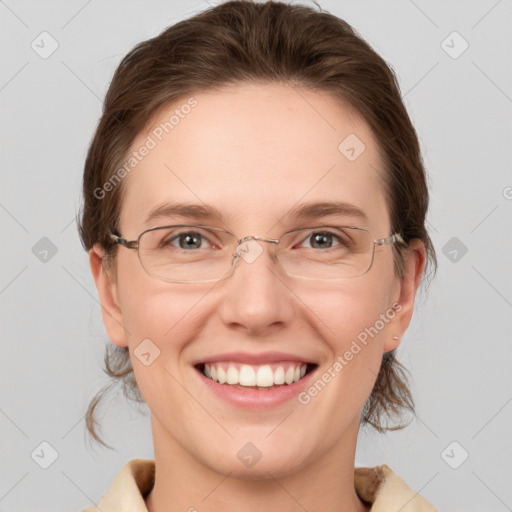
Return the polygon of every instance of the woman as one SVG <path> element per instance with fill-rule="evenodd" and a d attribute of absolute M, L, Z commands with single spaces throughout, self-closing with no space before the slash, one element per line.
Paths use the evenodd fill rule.
<path fill-rule="evenodd" d="M 394 75 L 384 61 L 342 20 L 314 9 L 272 2 L 261 4 L 239 1 L 225 3 L 177 24 L 133 49 L 118 67 L 106 97 L 103 114 L 88 153 L 84 176 L 84 204 L 81 231 L 102 305 L 104 324 L 116 350 L 107 354 L 107 371 L 121 381 L 129 395 L 144 400 L 150 410 L 156 460 L 129 461 L 98 505 L 100 511 L 222 510 L 405 511 L 434 509 L 387 466 L 353 469 L 359 424 L 368 424 L 380 431 L 396 427 L 401 411 L 414 409 L 403 371 L 393 355 L 411 320 L 416 292 L 428 261 L 435 263 L 435 254 L 425 227 L 428 194 L 417 136 L 404 107 Z M 96 438 L 94 411 L 101 394 L 91 403 L 87 418 L 90 431 Z"/>

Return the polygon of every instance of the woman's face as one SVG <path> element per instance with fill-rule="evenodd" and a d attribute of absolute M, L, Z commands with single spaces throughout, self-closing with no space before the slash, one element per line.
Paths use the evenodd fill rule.
<path fill-rule="evenodd" d="M 303 280 L 285 275 L 272 257 L 273 244 L 262 242 L 251 247 L 252 257 L 240 259 L 232 276 L 215 283 L 168 283 L 149 276 L 142 267 L 136 251 L 118 247 L 115 279 L 96 272 L 108 333 L 115 344 L 128 347 L 139 388 L 152 413 L 155 448 L 168 446 L 170 451 L 216 471 L 249 476 L 284 475 L 354 448 L 362 407 L 370 394 L 384 353 L 396 347 L 410 319 L 414 294 L 422 270 L 423 254 L 421 247 L 406 256 L 406 277 L 402 282 L 395 277 L 391 246 L 377 247 L 373 265 L 365 275 L 343 281 Z M 132 146 L 140 160 L 125 178 L 120 221 L 120 235 L 132 241 L 145 229 L 169 224 L 198 224 L 228 229 L 240 238 L 249 234 L 274 239 L 293 228 L 323 225 L 350 225 L 368 229 L 374 239 L 390 235 L 390 222 L 382 183 L 383 165 L 373 136 L 364 121 L 328 95 L 281 85 L 241 85 L 212 92 L 195 94 L 187 109 L 187 98 L 163 110 L 148 131 L 140 134 Z M 249 375 L 260 373 L 278 382 L 307 364 L 310 370 L 300 381 L 267 389 L 215 382 L 201 371 L 208 362 L 218 374 L 230 370 L 232 379 L 239 369 Z M 224 220 L 164 213 L 162 207 L 181 203 L 216 208 Z M 299 207 L 316 203 L 343 203 L 351 208 L 327 214 L 318 210 L 313 218 L 292 217 Z"/>

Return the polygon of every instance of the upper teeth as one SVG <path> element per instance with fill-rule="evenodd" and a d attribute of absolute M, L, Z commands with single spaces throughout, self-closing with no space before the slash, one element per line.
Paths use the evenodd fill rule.
<path fill-rule="evenodd" d="M 291 384 L 300 380 L 306 374 L 307 365 L 303 363 L 289 363 L 286 365 L 278 365 L 273 368 L 269 365 L 255 366 L 244 364 L 243 365 L 214 363 L 206 363 L 203 372 L 206 377 L 222 384 L 249 386 L 270 387 L 274 385 Z"/>

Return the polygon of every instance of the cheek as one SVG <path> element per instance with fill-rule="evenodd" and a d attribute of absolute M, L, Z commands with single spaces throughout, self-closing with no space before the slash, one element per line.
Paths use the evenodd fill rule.
<path fill-rule="evenodd" d="M 364 343 L 366 333 L 369 339 L 378 341 L 383 339 L 388 333 L 395 314 L 390 309 L 394 302 L 393 298 L 397 296 L 396 279 L 390 274 L 378 282 L 373 279 L 361 277 L 356 281 L 346 281 L 340 286 L 329 285 L 310 290 L 307 295 L 310 299 L 307 304 L 311 313 L 310 318 L 325 335 L 326 340 L 334 352 L 338 355 L 349 347 L 352 341 L 358 339 Z M 379 344 L 373 343 L 374 347 Z"/>
<path fill-rule="evenodd" d="M 329 358 L 322 362 L 322 370 L 318 377 L 322 382 L 317 382 L 317 390 L 322 389 L 323 402 L 331 402 L 333 409 L 343 395 L 343 402 L 353 410 L 363 405 L 371 392 L 381 364 L 385 340 L 389 337 L 396 314 L 393 308 L 394 278 L 378 283 L 363 278 L 357 283 L 344 284 L 343 288 L 328 290 L 324 289 L 316 295 L 317 299 L 311 303 L 311 311 L 310 320 L 324 333 L 323 340 L 328 347 Z M 324 387 L 329 389 L 327 393 L 323 393 Z M 314 396 L 315 390 L 311 390 Z"/>
<path fill-rule="evenodd" d="M 169 384 L 170 377 L 166 370 L 179 379 L 179 358 L 188 336 L 192 336 L 191 325 L 196 317 L 195 313 L 201 297 L 190 287 L 162 282 L 149 277 L 142 268 L 136 254 L 120 254 L 117 262 L 118 292 L 120 306 L 127 336 L 132 364 L 139 388 L 149 405 L 153 397 L 157 400 L 160 387 Z"/>
<path fill-rule="evenodd" d="M 144 284 L 137 286 L 133 283 L 129 292 L 127 291 L 122 302 L 123 314 L 129 334 L 129 346 L 133 351 L 143 339 L 150 339 L 157 345 L 164 359 L 171 361 L 178 358 L 183 348 L 194 336 L 200 326 L 201 304 L 202 295 L 190 288 L 178 291 L 173 287 L 178 285 L 160 284 L 156 281 L 156 285 L 151 282 L 149 287 Z"/>
<path fill-rule="evenodd" d="M 130 345 L 132 349 L 145 338 L 163 341 L 169 338 L 174 339 L 180 339 L 175 335 L 186 325 L 188 316 L 198 304 L 201 298 L 196 289 L 189 285 L 172 284 L 157 280 L 147 275 L 135 252 L 124 253 L 118 255 L 117 267 L 119 300 L 126 328 L 129 334 Z"/>
<path fill-rule="evenodd" d="M 155 283 L 134 282 L 125 291 L 123 303 L 123 313 L 129 333 L 129 347 L 132 365 L 138 386 L 145 401 L 152 412 L 165 424 L 174 425 L 174 429 L 180 429 L 180 422 L 176 423 L 175 418 L 169 411 L 186 411 L 190 406 L 190 398 L 183 390 L 181 383 L 186 379 L 182 363 L 182 356 L 188 344 L 200 330 L 202 323 L 199 319 L 201 296 L 189 290 L 171 291 L 168 284 L 160 285 L 156 280 Z"/>
<path fill-rule="evenodd" d="M 317 294 L 317 300 L 310 305 L 313 312 L 309 318 L 320 329 L 320 325 L 324 325 L 323 341 L 328 347 L 328 359 L 323 361 L 314 381 L 298 398 L 310 423 L 309 428 L 319 436 L 327 448 L 336 441 L 351 422 L 357 421 L 361 410 L 371 393 L 381 365 L 384 341 L 389 335 L 395 312 L 392 308 L 391 293 L 392 281 L 377 284 L 363 278 L 357 283 L 345 284 L 337 290 L 323 290 Z M 332 427 L 326 434 L 325 427 L 326 423 Z"/>

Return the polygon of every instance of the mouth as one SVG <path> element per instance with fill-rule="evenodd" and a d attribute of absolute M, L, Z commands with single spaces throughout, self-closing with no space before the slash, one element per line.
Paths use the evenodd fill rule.
<path fill-rule="evenodd" d="M 290 386 L 302 380 L 316 369 L 316 364 L 303 361 L 282 361 L 265 364 L 244 364 L 232 361 L 215 361 L 217 362 L 202 363 L 195 365 L 195 368 L 207 379 L 219 384 L 242 390 L 254 390 L 269 391 Z"/>

